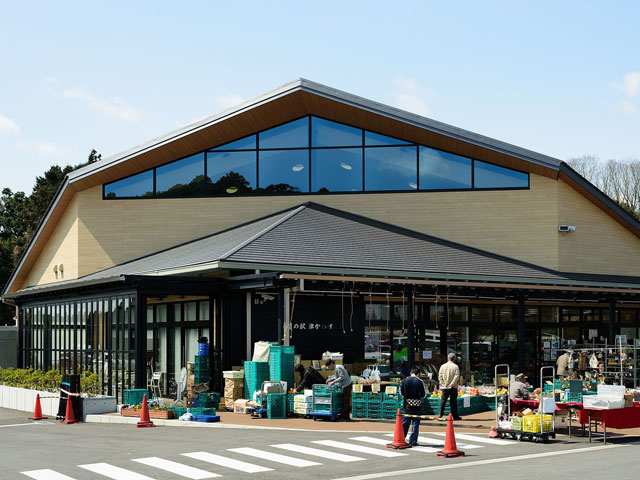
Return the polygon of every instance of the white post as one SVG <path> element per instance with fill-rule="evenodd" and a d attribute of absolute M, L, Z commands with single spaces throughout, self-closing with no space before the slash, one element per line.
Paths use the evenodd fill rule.
<path fill-rule="evenodd" d="M 283 342 L 284 345 L 290 345 L 291 332 L 290 315 L 290 289 L 286 288 L 284 291 L 284 322 L 286 334 L 284 337 Z"/>

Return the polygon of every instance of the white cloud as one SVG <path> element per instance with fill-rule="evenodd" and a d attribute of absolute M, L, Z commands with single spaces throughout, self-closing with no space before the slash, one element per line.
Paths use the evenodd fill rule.
<path fill-rule="evenodd" d="M 94 95 L 91 91 L 82 87 L 75 87 L 66 90 L 60 95 L 62 98 L 79 100 L 83 102 L 91 109 L 105 115 L 110 116 L 128 122 L 139 121 L 142 117 L 142 113 L 137 109 L 127 104 L 124 100 L 119 97 L 115 96 L 107 100 Z"/>
<path fill-rule="evenodd" d="M 402 109 L 415 113 L 419 115 L 426 116 L 430 114 L 430 110 L 425 99 L 433 96 L 433 93 L 419 86 L 417 82 L 412 78 L 403 76 L 396 76 L 393 80 L 394 90 L 395 106 Z"/>
<path fill-rule="evenodd" d="M 50 76 L 45 79 L 45 80 L 48 84 L 56 86 L 59 85 L 59 81 L 54 77 Z"/>
<path fill-rule="evenodd" d="M 32 152 L 45 157 L 61 157 L 69 154 L 70 152 L 65 148 L 58 145 L 51 141 L 46 140 L 44 141 L 39 141 L 24 143 L 20 143 L 16 145 L 18 149 L 25 151 Z"/>
<path fill-rule="evenodd" d="M 9 118 L 0 114 L 0 136 L 6 134 L 16 134 L 20 133 L 20 128 L 16 122 Z"/>
<path fill-rule="evenodd" d="M 214 102 L 219 105 L 224 109 L 230 108 L 242 103 L 246 100 L 244 97 L 238 94 L 225 94 L 227 95 L 215 96 L 213 99 Z"/>
<path fill-rule="evenodd" d="M 616 82 L 611 82 L 610 87 L 621 92 L 623 96 L 619 101 L 619 105 L 623 112 L 629 115 L 633 115 L 636 113 L 638 106 L 636 98 L 640 95 L 640 72 L 631 72 L 624 75 L 622 83 Z"/>

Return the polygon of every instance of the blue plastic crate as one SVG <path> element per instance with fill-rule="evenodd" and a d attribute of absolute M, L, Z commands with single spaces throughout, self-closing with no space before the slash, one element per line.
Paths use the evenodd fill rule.
<path fill-rule="evenodd" d="M 220 416 L 214 415 L 195 415 L 192 417 L 192 421 L 202 422 L 209 423 L 219 422 L 220 420 Z"/>

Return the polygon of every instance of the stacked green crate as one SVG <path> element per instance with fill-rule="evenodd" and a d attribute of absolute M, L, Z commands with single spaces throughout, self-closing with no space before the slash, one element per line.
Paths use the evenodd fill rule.
<path fill-rule="evenodd" d="M 385 394 L 383 398 L 382 411 L 382 418 L 387 419 L 394 419 L 397 417 L 397 413 L 398 409 L 402 409 L 403 405 L 402 398 L 399 394 Z"/>
<path fill-rule="evenodd" d="M 365 393 L 365 397 L 367 402 L 367 418 L 372 419 L 383 419 L 383 409 L 384 393 L 371 393 Z"/>
<path fill-rule="evenodd" d="M 364 393 L 352 392 L 352 398 L 351 407 L 352 409 L 351 414 L 353 418 L 367 418 L 366 398 Z"/>
<path fill-rule="evenodd" d="M 188 409 L 189 410 L 187 411 L 193 415 L 215 415 L 216 413 L 216 409 L 214 408 L 193 407 Z"/>
<path fill-rule="evenodd" d="M 298 393 L 288 393 L 287 396 L 287 413 L 294 413 L 294 405 L 295 401 L 294 399 L 297 394 Z"/>
<path fill-rule="evenodd" d="M 220 403 L 220 394 L 216 392 L 204 392 L 199 394 L 198 395 L 198 407 L 218 408 Z"/>
<path fill-rule="evenodd" d="M 174 412 L 174 417 L 178 418 L 186 413 L 188 409 L 187 407 L 169 406 L 168 409 Z"/>
<path fill-rule="evenodd" d="M 294 346 L 284 346 L 272 345 L 270 349 L 269 370 L 270 376 L 269 380 L 274 381 L 283 381 L 287 382 L 287 388 L 293 388 L 295 380 L 294 363 Z"/>
<path fill-rule="evenodd" d="M 342 406 L 342 387 L 338 386 L 320 385 L 313 385 L 313 395 L 312 412 L 331 413 L 337 414 L 341 412 Z"/>
<path fill-rule="evenodd" d="M 197 385 L 203 383 L 209 382 L 210 376 L 209 359 L 208 355 L 204 356 L 197 355 L 195 356 L 194 371 L 194 384 Z"/>
<path fill-rule="evenodd" d="M 141 404 L 145 395 L 147 395 L 147 400 L 150 400 L 148 389 L 125 389 L 123 392 L 123 404 L 127 405 L 131 405 L 133 406 Z"/>
<path fill-rule="evenodd" d="M 457 399 L 458 415 L 469 415 L 484 412 L 488 410 L 487 403 L 484 396 L 479 395 L 467 397 L 469 406 L 465 407 L 465 398 L 459 397 Z M 433 414 L 439 414 L 440 398 L 430 398 L 429 401 Z M 444 415 L 447 416 L 450 412 L 450 401 L 447 401 L 444 411 Z"/>
<path fill-rule="evenodd" d="M 269 380 L 269 362 L 264 362 L 244 361 L 244 394 L 247 399 L 252 399 L 253 392 L 261 389 L 263 382 Z"/>
<path fill-rule="evenodd" d="M 271 419 L 281 419 L 286 418 L 287 414 L 287 395 L 284 393 L 269 393 L 267 396 L 267 417 Z"/>

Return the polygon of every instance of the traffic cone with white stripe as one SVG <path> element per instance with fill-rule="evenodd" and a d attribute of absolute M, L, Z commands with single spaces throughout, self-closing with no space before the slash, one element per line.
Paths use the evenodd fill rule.
<path fill-rule="evenodd" d="M 396 424 L 395 425 L 394 438 L 392 443 L 386 444 L 386 448 L 401 449 L 411 448 L 411 445 L 406 442 L 405 437 L 402 419 L 401 409 L 398 409 L 397 414 Z"/>
<path fill-rule="evenodd" d="M 30 420 L 45 420 L 49 417 L 44 417 L 42 413 L 42 412 L 39 393 L 38 395 L 37 393 L 33 417 L 30 418 Z"/>
<path fill-rule="evenodd" d="M 454 431 L 453 424 L 453 419 L 452 414 L 449 414 L 444 447 L 442 451 L 438 451 L 437 454 L 439 457 L 446 458 L 451 458 L 455 457 L 464 456 L 464 452 L 458 450 L 457 448 Z"/>
<path fill-rule="evenodd" d="M 136 426 L 139 428 L 146 427 L 154 427 L 153 421 L 150 421 L 146 393 L 143 397 L 142 408 L 140 419 Z"/>

